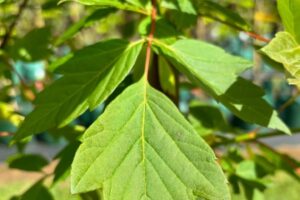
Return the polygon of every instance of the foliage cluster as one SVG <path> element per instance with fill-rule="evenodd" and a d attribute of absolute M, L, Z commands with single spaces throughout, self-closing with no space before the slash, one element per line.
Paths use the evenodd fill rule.
<path fill-rule="evenodd" d="M 49 188 L 70 176 L 71 182 L 71 192 L 83 199 L 127 200 L 190 199 L 225 200 L 230 199 L 231 193 L 241 193 L 248 199 L 263 199 L 263 191 L 270 186 L 271 175 L 281 169 L 299 181 L 297 170 L 300 166 L 298 161 L 264 144 L 260 139 L 300 131 L 296 129 L 291 130 L 280 118 L 278 113 L 264 97 L 264 89 L 242 76 L 245 71 L 249 71 L 254 64 L 248 60 L 228 53 L 216 45 L 192 38 L 191 31 L 200 17 L 210 21 L 215 21 L 252 37 L 258 42 L 255 46 L 259 54 L 274 67 L 286 72 L 289 83 L 300 88 L 299 66 L 300 18 L 300 4 L 298 0 L 277 0 L 278 8 L 285 30 L 278 33 L 272 42 L 254 32 L 253 27 L 236 12 L 218 1 L 208 0 L 88 0 L 61 1 L 58 6 L 56 0 L 39 1 L 34 4 L 27 0 L 23 0 L 17 9 L 13 0 L 1 0 L 0 16 L 8 25 L 0 26 L 0 74 L 3 80 L 12 80 L 11 75 L 14 74 L 19 82 L 17 86 L 8 81 L 1 81 L 1 105 L 0 118 L 11 122 L 17 129 L 10 139 L 10 144 L 17 146 L 19 153 L 8 159 L 9 167 L 29 171 L 41 171 L 49 162 L 40 155 L 24 153 L 24 149 L 33 136 L 46 131 L 56 138 L 63 137 L 67 144 L 54 158 L 58 163 L 52 174 L 47 174 L 24 193 L 14 199 L 53 199 L 45 181 L 51 176 L 52 184 Z M 179 112 L 179 91 L 182 87 L 192 90 L 199 87 L 205 95 L 205 100 L 209 97 L 245 122 L 256 124 L 256 128 L 247 133 L 229 123 L 219 107 L 201 99 L 193 102 L 186 113 Z M 41 91 L 41 84 L 31 83 L 22 77 L 16 68 L 17 62 L 43 62 L 50 63 L 47 67 L 47 78 L 55 81 Z M 36 20 L 33 28 L 25 34 L 15 27 L 27 9 L 42 13 L 40 17 L 48 20 Z M 34 102 L 34 110 L 23 119 L 26 112 L 18 112 L 11 105 L 11 91 L 18 91 L 23 99 Z M 86 112 L 104 108 L 104 112 L 87 129 L 83 126 L 76 124 L 76 119 Z M 98 42 L 88 45 L 74 38 L 88 30 Z M 68 27 L 66 21 L 75 7 L 74 22 Z M 85 5 L 84 17 L 78 14 L 79 4 Z M 5 14 L 5 10 L 15 10 L 16 15 Z M 239 5 L 237 1 L 232 1 L 230 5 L 248 6 L 245 0 L 245 5 Z M 28 12 L 26 17 L 33 18 Z M 105 28 L 110 34 L 103 33 Z M 239 150 L 243 148 L 246 155 Z M 111 39 L 117 37 L 122 39 Z"/>

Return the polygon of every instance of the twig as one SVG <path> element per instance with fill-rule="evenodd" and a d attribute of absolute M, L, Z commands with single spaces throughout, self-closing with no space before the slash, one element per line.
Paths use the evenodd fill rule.
<path fill-rule="evenodd" d="M 35 94 L 34 92 L 29 86 L 21 75 L 10 62 L 8 57 L 6 57 L 6 54 L 5 54 L 0 57 L 1 58 L 2 58 L 1 60 L 3 61 L 5 65 L 11 72 L 16 74 L 16 75 L 20 81 L 21 85 L 27 92 L 25 95 L 29 100 L 34 100 L 35 98 Z"/>
<path fill-rule="evenodd" d="M 233 138 L 222 137 L 223 141 L 219 142 L 214 145 L 215 147 L 218 146 L 226 145 L 235 143 L 244 142 L 248 142 L 253 141 L 257 142 L 258 138 L 259 139 L 267 138 L 277 136 L 282 136 L 286 135 L 286 134 L 280 131 L 276 131 L 268 133 L 260 132 L 262 133 L 255 132 L 255 129 L 254 131 L 247 133 L 239 135 Z M 300 128 L 296 128 L 298 129 L 293 129 L 290 131 L 294 134 L 292 135 L 299 134 L 300 134 Z"/>
<path fill-rule="evenodd" d="M 18 21 L 20 18 L 23 12 L 29 1 L 30 0 L 25 0 L 20 4 L 19 9 L 19 10 L 14 20 L 10 26 L 9 26 L 7 31 L 3 38 L 1 45 L 0 44 L 0 49 L 4 49 L 8 42 L 10 37 L 11 37 L 12 34 L 14 29 L 18 22 Z"/>
<path fill-rule="evenodd" d="M 268 145 L 260 141 L 257 141 L 256 143 L 261 146 L 269 150 L 269 151 L 273 151 L 271 152 L 278 154 L 285 162 L 287 164 L 292 168 L 294 169 L 296 174 L 297 174 L 298 167 L 297 163 L 295 163 L 293 159 L 290 157 L 286 155 L 281 153 L 282 152 L 279 152 L 275 149 Z"/>
<path fill-rule="evenodd" d="M 271 40 L 260 35 L 254 32 L 245 32 L 249 37 L 250 35 L 250 37 L 263 42 L 268 43 L 271 41 Z"/>
<path fill-rule="evenodd" d="M 148 78 L 150 65 L 151 55 L 151 48 L 153 40 L 156 27 L 156 22 L 157 8 L 157 4 L 156 0 L 151 0 L 152 4 L 151 19 L 151 29 L 149 35 L 147 39 L 148 42 L 146 51 L 145 68 L 145 76 L 147 80 Z"/>
<path fill-rule="evenodd" d="M 2 56 L 1 57 L 8 69 L 17 75 L 20 80 L 21 84 L 26 87 L 28 87 L 27 83 L 26 82 L 23 78 L 14 67 L 11 63 L 10 64 L 9 58 L 4 55 Z"/>
<path fill-rule="evenodd" d="M 300 91 L 298 91 L 295 95 L 291 96 L 283 105 L 282 104 L 278 110 L 279 113 L 282 112 L 295 102 L 295 100 L 299 97 L 300 93 Z"/>
<path fill-rule="evenodd" d="M 259 127 L 252 130 L 245 134 L 241 135 L 235 137 L 234 140 L 230 140 L 229 144 L 230 143 L 235 142 L 240 142 L 251 141 L 256 140 L 262 138 L 276 136 L 284 135 L 286 134 L 279 131 L 278 131 L 270 133 L 259 133 L 259 132 L 261 129 L 261 127 Z M 284 111 L 287 108 L 294 103 L 295 100 L 299 97 L 300 93 L 300 91 L 298 91 L 298 92 L 286 101 L 277 111 L 280 113 Z M 300 129 L 296 129 L 292 132 L 297 132 L 293 134 L 298 134 L 300 131 Z M 227 140 L 226 144 L 228 142 Z"/>

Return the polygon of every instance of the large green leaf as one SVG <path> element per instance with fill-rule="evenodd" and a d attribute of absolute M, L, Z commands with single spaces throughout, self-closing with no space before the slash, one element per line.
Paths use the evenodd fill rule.
<path fill-rule="evenodd" d="M 279 12 L 285 28 L 287 32 L 291 33 L 296 39 L 299 43 L 300 41 L 300 11 L 299 13 L 300 7 L 300 1 L 298 0 L 278 0 L 277 3 Z"/>
<path fill-rule="evenodd" d="M 153 88 L 143 79 L 128 88 L 109 105 L 105 111 L 84 134 L 83 142 L 75 156 L 71 172 L 71 186 L 73 194 L 102 188 L 105 200 L 118 199 L 138 200 L 153 199 L 172 199 L 185 200 L 194 199 L 223 200 L 230 199 L 225 177 L 215 160 L 214 153 L 179 112 L 173 103 L 161 93 Z"/>
<path fill-rule="evenodd" d="M 279 118 L 276 111 L 273 111 L 272 107 L 263 99 L 264 92 L 259 88 L 251 83 L 241 78 L 238 79 L 238 75 L 246 69 L 250 67 L 251 63 L 241 58 L 233 56 L 224 52 L 224 50 L 212 45 L 199 41 L 187 39 L 183 39 L 178 41 L 172 45 L 167 45 L 161 41 L 155 40 L 154 43 L 156 47 L 158 47 L 162 54 L 168 58 L 178 70 L 187 75 L 190 80 L 201 86 L 215 98 L 226 106 L 235 114 L 244 120 L 249 122 L 256 123 L 260 125 L 290 133 L 289 129 L 286 126 Z"/>
<path fill-rule="evenodd" d="M 57 70 L 65 75 L 49 87 L 38 96 L 36 100 L 36 107 L 34 111 L 28 115 L 15 136 L 17 140 L 21 139 L 32 134 L 41 132 L 51 128 L 64 126 L 81 114 L 89 107 L 93 109 L 107 98 L 127 75 L 135 63 L 143 44 L 143 41 L 132 43 L 122 40 L 109 40 L 85 48 L 77 52 L 72 56 Z"/>
<path fill-rule="evenodd" d="M 285 68 L 290 74 L 292 77 L 288 79 L 289 83 L 295 85 L 297 85 L 300 89 L 300 46 L 295 39 L 290 33 L 286 32 L 280 32 L 275 35 L 277 36 L 268 44 L 268 45 L 261 49 L 261 50 L 271 58 L 276 61 L 283 64 Z"/>

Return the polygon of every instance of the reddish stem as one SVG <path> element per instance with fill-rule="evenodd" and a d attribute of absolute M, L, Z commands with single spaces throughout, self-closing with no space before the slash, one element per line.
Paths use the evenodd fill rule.
<path fill-rule="evenodd" d="M 256 33 L 252 32 L 245 32 L 247 35 L 257 40 L 267 43 L 269 43 L 271 40 L 260 35 Z"/>
<path fill-rule="evenodd" d="M 156 23 L 157 9 L 157 4 L 156 0 L 151 0 L 152 4 L 151 19 L 151 29 L 148 37 L 147 40 L 148 41 L 146 53 L 145 66 L 145 75 L 147 79 L 148 77 L 149 72 L 151 57 L 151 48 L 153 40 L 156 27 Z"/>

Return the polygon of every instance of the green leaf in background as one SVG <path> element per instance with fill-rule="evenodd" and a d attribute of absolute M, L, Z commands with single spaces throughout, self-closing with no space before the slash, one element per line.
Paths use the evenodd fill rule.
<path fill-rule="evenodd" d="M 44 59 L 49 55 L 50 55 L 51 51 L 49 48 L 50 41 L 51 37 L 51 31 L 49 27 L 44 27 L 46 28 L 41 28 L 35 29 L 26 34 L 23 38 L 19 39 L 9 48 L 9 52 L 12 57 L 16 60 L 33 61 Z"/>
<path fill-rule="evenodd" d="M 299 43 L 300 41 L 300 11 L 299 13 L 300 7 L 300 1 L 298 0 L 278 0 L 277 3 L 278 9 L 284 26 L 287 32 L 291 33 L 295 38 Z"/>
<path fill-rule="evenodd" d="M 83 18 L 71 26 L 56 40 L 55 44 L 58 45 L 62 44 L 64 42 L 69 39 L 73 36 L 79 31 L 83 28 L 89 25 L 93 22 L 101 19 L 116 11 L 115 9 L 111 8 L 104 8 L 96 10 L 89 15 Z"/>
<path fill-rule="evenodd" d="M 177 10 L 171 10 L 167 13 L 169 13 L 169 18 L 170 22 L 171 22 L 175 25 L 178 30 L 184 31 L 184 30 L 192 27 L 196 25 L 197 23 L 198 16 L 197 15 L 181 12 Z"/>
<path fill-rule="evenodd" d="M 44 167 L 48 165 L 49 161 L 40 155 L 36 154 L 16 154 L 9 158 L 8 158 L 7 162 L 9 167 L 14 169 L 18 169 L 26 171 L 41 171 Z"/>
<path fill-rule="evenodd" d="M 276 129 L 288 134 L 291 134 L 290 130 L 280 118 L 278 114 L 269 104 L 263 97 L 265 93 L 263 89 L 246 80 L 242 78 L 239 78 L 226 92 L 226 93 L 216 98 L 219 101 L 232 111 L 236 115 L 242 119 L 248 122 L 255 123 L 268 128 Z"/>
<path fill-rule="evenodd" d="M 165 43 L 170 44 L 174 43 L 180 35 L 180 33 L 174 28 L 172 24 L 169 23 L 166 19 L 162 18 L 158 18 L 156 21 L 156 30 L 154 34 L 154 37 L 158 39 L 159 39 Z M 142 36 L 146 37 L 149 35 L 151 28 L 151 19 L 149 18 L 147 18 L 141 22 L 139 26 L 139 32 Z"/>
<path fill-rule="evenodd" d="M 261 143 L 258 146 L 263 156 L 271 163 L 272 163 L 273 167 L 278 170 L 282 170 L 286 172 L 296 179 L 296 180 L 300 181 L 300 175 L 296 173 L 298 168 L 299 170 L 300 166 L 300 162 L 289 156 L 290 155 L 283 154 Z"/>
<path fill-rule="evenodd" d="M 198 15 L 207 17 L 216 20 L 240 30 L 249 31 L 250 27 L 248 23 L 237 13 L 217 3 L 210 0 L 195 0 L 191 1 L 181 0 L 162 0 L 162 7 L 168 8 L 172 10 L 176 10 L 178 11 L 175 15 L 175 20 L 173 20 L 176 24 L 184 27 L 184 23 L 186 24 L 196 20 L 196 18 L 193 19 L 192 15 Z"/>
<path fill-rule="evenodd" d="M 229 87 L 235 82 L 239 74 L 251 67 L 252 63 L 239 57 L 233 56 L 227 53 L 222 49 L 216 46 L 200 41 L 189 39 L 181 39 L 171 45 L 168 45 L 159 40 L 154 40 L 154 45 L 158 47 L 161 51 L 174 66 L 180 71 L 186 75 L 192 80 L 196 80 L 201 83 L 201 85 L 218 95 L 224 94 Z"/>
<path fill-rule="evenodd" d="M 203 136 L 209 134 L 210 134 L 214 131 L 218 130 L 219 131 L 225 131 L 229 130 L 229 126 L 225 120 L 224 116 L 218 108 L 214 106 L 203 104 L 196 103 L 192 103 L 189 110 L 190 115 L 189 118 L 191 120 L 194 127 L 202 137 Z"/>
<path fill-rule="evenodd" d="M 133 5 L 137 6 L 141 8 L 145 8 L 145 7 L 149 8 L 151 6 L 151 2 L 148 0 L 127 0 L 125 1 Z"/>
<path fill-rule="evenodd" d="M 167 45 L 161 41 L 155 40 L 154 43 L 160 50 L 163 55 L 167 57 L 179 71 L 183 73 L 193 82 L 201 86 L 215 98 L 230 109 L 234 114 L 246 121 L 258 124 L 267 127 L 280 130 L 286 133 L 291 133 L 287 127 L 278 116 L 277 112 L 273 110 L 271 106 L 263 99 L 264 92 L 258 87 L 249 82 L 237 76 L 251 66 L 250 62 L 241 58 L 228 54 L 222 49 L 204 42 L 187 39 L 182 39 L 171 45 Z"/>
<path fill-rule="evenodd" d="M 230 199 L 225 178 L 215 159 L 214 153 L 179 112 L 173 103 L 162 94 L 151 87 L 143 78 L 142 80 L 128 88 L 109 105 L 105 111 L 84 134 L 83 142 L 75 156 L 71 172 L 71 186 L 73 194 L 102 188 L 105 200 L 118 199 L 138 200 L 147 199 L 172 199 L 185 200 L 198 198 L 211 200 Z"/>
<path fill-rule="evenodd" d="M 256 180 L 258 177 L 256 171 L 256 165 L 254 161 L 250 160 L 244 160 L 237 165 L 236 170 L 236 175 L 237 175 L 242 178 L 250 180 Z"/>
<path fill-rule="evenodd" d="M 116 7 L 124 5 L 122 4 L 122 0 L 61 0 L 60 3 L 67 2 L 71 1 L 80 3 L 86 5 L 90 5 L 107 6 L 111 6 Z"/>
<path fill-rule="evenodd" d="M 175 96 L 176 96 L 176 76 L 174 71 L 167 61 L 161 56 L 157 59 L 159 59 L 159 80 L 163 91 L 170 95 Z"/>
<path fill-rule="evenodd" d="M 80 3 L 84 5 L 93 6 L 112 7 L 123 10 L 126 10 L 135 12 L 148 15 L 150 6 L 149 5 L 146 10 L 144 7 L 145 6 L 142 7 L 140 6 L 144 4 L 145 1 L 138 2 L 137 0 L 127 0 L 128 3 L 124 2 L 121 0 L 61 0 L 60 3 L 67 2 L 71 1 Z"/>
<path fill-rule="evenodd" d="M 82 193 L 80 194 L 81 200 L 99 200 L 103 199 L 101 197 L 101 192 L 96 190 L 97 191 L 86 192 L 88 193 Z"/>
<path fill-rule="evenodd" d="M 276 34 L 276 36 L 268 45 L 261 49 L 261 50 L 271 58 L 276 61 L 283 64 L 285 68 L 289 73 L 292 77 L 288 79 L 288 82 L 293 85 L 296 85 L 299 89 L 300 87 L 300 46 L 295 39 L 290 33 L 286 32 L 280 32 Z"/>
<path fill-rule="evenodd" d="M 48 189 L 43 184 L 43 180 L 39 181 L 31 187 L 22 195 L 17 199 L 21 200 L 54 200 L 53 196 L 52 195 Z"/>
<path fill-rule="evenodd" d="M 200 15 L 208 17 L 221 22 L 228 25 L 243 31 L 248 31 L 251 29 L 249 25 L 238 13 L 231 10 L 227 8 L 222 6 L 218 3 L 216 3 L 210 0 L 199 0 L 201 1 L 196 0 L 195 2 L 195 6 L 197 10 Z"/>
<path fill-rule="evenodd" d="M 180 10 L 178 11 L 182 12 L 195 15 L 196 13 L 196 11 L 192 2 L 193 1 L 177 0 L 162 0 L 161 2 L 161 6 L 166 8 Z"/>
<path fill-rule="evenodd" d="M 64 76 L 42 92 L 38 96 L 36 100 L 36 107 L 33 112 L 28 115 L 22 124 L 14 138 L 15 140 L 19 140 L 36 133 L 39 133 L 51 128 L 64 126 L 84 112 L 87 108 L 94 109 L 109 96 L 128 74 L 133 67 L 143 45 L 142 41 L 132 43 L 122 40 L 108 40 L 85 48 L 77 52 L 58 68 L 58 72 L 64 73 Z"/>
<path fill-rule="evenodd" d="M 61 180 L 62 180 L 69 174 L 72 162 L 74 158 L 74 156 L 80 144 L 80 142 L 76 141 L 74 142 L 69 144 L 62 150 L 56 155 L 54 159 L 59 159 L 59 161 L 57 165 L 54 170 L 54 174 L 53 183 L 54 184 Z"/>

